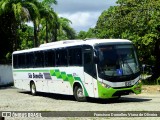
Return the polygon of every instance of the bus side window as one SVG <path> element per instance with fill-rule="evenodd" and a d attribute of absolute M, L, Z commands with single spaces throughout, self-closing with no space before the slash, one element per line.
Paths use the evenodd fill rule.
<path fill-rule="evenodd" d="M 25 66 L 25 53 L 22 53 L 18 55 L 18 68 L 24 68 Z"/>
<path fill-rule="evenodd" d="M 56 66 L 68 66 L 68 57 L 67 50 L 65 49 L 59 49 L 57 50 L 56 51 Z"/>
<path fill-rule="evenodd" d="M 43 51 L 36 51 L 35 54 L 35 67 L 43 67 L 44 65 L 44 56 Z"/>
<path fill-rule="evenodd" d="M 18 68 L 18 55 L 14 54 L 13 57 L 13 66 L 14 68 Z"/>
<path fill-rule="evenodd" d="M 48 50 L 44 51 L 45 60 L 44 65 L 46 67 L 54 67 L 55 65 L 55 51 L 51 49 L 52 50 Z"/>
<path fill-rule="evenodd" d="M 30 53 L 26 53 L 26 64 L 27 66 L 26 67 L 30 68 L 34 66 L 34 53 L 32 52 Z"/>
<path fill-rule="evenodd" d="M 69 65 L 72 66 L 82 66 L 82 49 L 79 47 L 80 48 L 76 47 L 78 48 L 74 47 L 76 48 L 70 48 L 68 49 L 69 53 Z"/>

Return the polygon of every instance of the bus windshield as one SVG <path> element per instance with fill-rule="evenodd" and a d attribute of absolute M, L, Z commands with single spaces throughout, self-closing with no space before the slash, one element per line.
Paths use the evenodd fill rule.
<path fill-rule="evenodd" d="M 127 76 L 135 74 L 135 73 L 139 72 L 139 67 L 137 58 L 135 50 L 132 44 L 129 44 L 125 45 L 99 45 L 96 47 L 98 54 L 99 59 L 98 66 L 98 72 L 100 75 L 101 76 L 107 76 L 112 77 L 117 76 Z"/>

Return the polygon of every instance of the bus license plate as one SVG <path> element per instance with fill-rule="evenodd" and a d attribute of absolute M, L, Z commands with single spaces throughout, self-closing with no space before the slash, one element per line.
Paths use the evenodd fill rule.
<path fill-rule="evenodd" d="M 125 86 L 131 86 L 131 84 L 132 86 L 131 81 L 126 81 L 125 84 Z"/>

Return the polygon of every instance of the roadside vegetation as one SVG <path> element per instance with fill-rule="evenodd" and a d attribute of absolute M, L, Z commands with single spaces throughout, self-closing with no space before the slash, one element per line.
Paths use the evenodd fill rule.
<path fill-rule="evenodd" d="M 106 10 L 102 12 L 102 13 L 98 19 L 97 23 L 95 27 L 96 28 L 89 29 L 87 32 L 81 31 L 78 36 L 80 38 L 90 37 L 103 38 L 117 38 L 128 39 L 132 41 L 137 49 L 138 54 L 140 62 L 141 69 L 143 74 L 150 75 L 152 75 L 152 77 L 145 80 L 150 82 L 147 83 L 157 84 L 156 83 L 160 76 L 160 11 L 160 0 L 118 0 L 116 6 L 113 6 Z M 143 63 L 144 64 L 146 65 L 142 67 Z M 150 69 L 150 71 L 147 70 Z"/>
<path fill-rule="evenodd" d="M 58 2 L 55 0 L 0 0 L 0 34 L 1 38 L 0 51 L 0 64 L 11 63 L 11 55 L 13 51 L 18 50 L 36 47 L 43 43 L 46 43 L 60 40 L 73 39 L 98 38 L 117 38 L 128 39 L 132 41 L 137 49 L 140 65 L 145 64 L 145 68 L 141 68 L 143 74 L 150 75 L 152 75 L 145 80 L 144 84 L 159 84 L 160 80 L 160 11 L 160 0 L 117 0 L 117 4 L 102 12 L 102 13 L 99 17 L 95 27 L 91 28 L 87 31 L 81 31 L 78 33 L 69 25 L 73 22 L 65 18 L 59 17 L 57 13 L 53 10 L 53 5 L 58 5 Z M 27 25 L 26 22 L 33 22 L 33 27 Z M 149 72 L 147 69 L 149 66 Z"/>
<path fill-rule="evenodd" d="M 63 39 L 75 39 L 76 33 L 74 29 L 70 26 L 71 21 L 67 19 L 62 17 L 58 17 L 58 14 L 54 11 L 52 6 L 58 4 L 56 0 L 0 0 L 0 32 L 1 40 L 0 49 L 1 53 L 0 58 L 0 63 L 6 63 L 11 62 L 11 55 L 13 51 L 18 50 L 30 48 L 39 46 L 42 43 L 46 43 L 55 41 Z M 29 22 L 33 23 L 33 27 L 29 26 L 25 23 Z"/>

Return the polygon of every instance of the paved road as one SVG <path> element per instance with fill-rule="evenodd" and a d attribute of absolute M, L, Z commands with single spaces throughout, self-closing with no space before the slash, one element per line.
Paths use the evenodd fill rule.
<path fill-rule="evenodd" d="M 89 99 L 89 101 L 87 102 L 77 102 L 74 98 L 73 96 L 60 95 L 54 94 L 50 94 L 40 93 L 36 96 L 33 96 L 28 92 L 11 87 L 12 88 L 1 88 L 0 91 L 0 111 L 160 111 L 160 94 L 158 93 L 143 93 L 139 95 L 133 95 L 125 96 L 121 98 L 117 101 L 105 100 L 93 99 Z M 148 119 L 160 119 L 160 117 L 158 118 L 152 118 L 152 117 Z M 121 119 L 116 117 L 115 119 Z M 100 118 L 98 119 L 102 119 L 104 118 Z M 124 120 L 126 119 L 125 117 Z"/>

